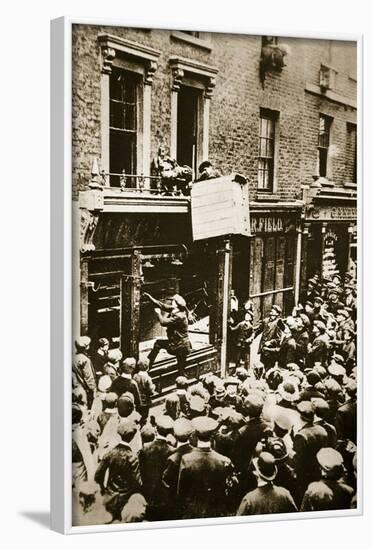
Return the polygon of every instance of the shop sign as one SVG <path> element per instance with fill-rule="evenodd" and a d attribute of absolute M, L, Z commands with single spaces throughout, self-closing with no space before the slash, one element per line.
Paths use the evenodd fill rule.
<path fill-rule="evenodd" d="M 251 233 L 268 233 L 287 232 L 295 229 L 295 223 L 291 220 L 287 219 L 282 216 L 278 215 L 264 215 L 259 216 L 251 215 Z"/>
<path fill-rule="evenodd" d="M 357 217 L 357 208 L 349 206 L 340 206 L 324 207 L 312 206 L 307 208 L 307 212 L 306 215 L 307 219 L 319 220 L 320 221 L 332 220 L 336 221 L 351 220 L 355 220 Z"/>

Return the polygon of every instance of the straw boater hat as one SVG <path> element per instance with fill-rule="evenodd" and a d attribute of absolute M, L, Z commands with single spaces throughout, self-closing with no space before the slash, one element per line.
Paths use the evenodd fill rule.
<path fill-rule="evenodd" d="M 343 472 L 343 457 L 339 452 L 332 448 L 323 448 L 319 450 L 316 456 L 318 462 L 321 468 L 326 475 L 326 476 L 338 478 Z"/>
<path fill-rule="evenodd" d="M 299 392 L 297 384 L 293 381 L 291 380 L 287 380 L 285 381 L 279 385 L 278 390 L 277 390 L 281 398 L 285 401 L 290 402 L 294 402 L 298 400 L 299 398 Z"/>

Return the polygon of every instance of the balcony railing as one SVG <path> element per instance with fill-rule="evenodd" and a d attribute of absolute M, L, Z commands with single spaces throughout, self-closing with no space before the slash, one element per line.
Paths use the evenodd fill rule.
<path fill-rule="evenodd" d="M 190 195 L 190 190 L 189 183 L 181 179 L 166 179 L 157 175 L 132 174 L 126 173 L 124 170 L 120 173 L 107 173 L 101 170 L 100 177 L 100 183 L 104 189 L 110 189 L 110 191 L 116 191 L 120 193 L 149 194 L 153 196 L 186 197 Z"/>

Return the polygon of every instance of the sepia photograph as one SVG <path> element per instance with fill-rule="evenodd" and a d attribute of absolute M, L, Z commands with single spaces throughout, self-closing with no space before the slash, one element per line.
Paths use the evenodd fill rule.
<path fill-rule="evenodd" d="M 358 116 L 357 40 L 173 30 L 73 23 L 71 27 L 71 117 L 72 205 L 72 291 L 71 450 L 71 523 L 73 527 L 194 520 L 245 518 L 282 514 L 294 520 L 304 513 L 355 513 L 358 508 L 358 321 Z"/>

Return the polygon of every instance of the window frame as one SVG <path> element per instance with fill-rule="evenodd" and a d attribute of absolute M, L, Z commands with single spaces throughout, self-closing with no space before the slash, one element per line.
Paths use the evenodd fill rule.
<path fill-rule="evenodd" d="M 133 42 L 112 34 L 98 34 L 98 42 L 100 47 L 101 69 L 101 169 L 107 175 L 110 171 L 110 77 L 113 67 L 139 75 L 137 87 L 137 129 L 136 152 L 136 175 L 150 176 L 151 158 L 151 90 L 154 75 L 157 69 L 157 62 L 161 52 L 139 43 Z M 105 185 L 110 187 L 110 178 L 105 176 Z M 144 182 L 144 187 L 149 187 L 149 179 Z"/>
<path fill-rule="evenodd" d="M 321 178 L 330 179 L 332 171 L 331 163 L 331 159 L 329 156 L 329 150 L 331 142 L 331 134 L 333 121 L 332 117 L 323 113 L 320 113 L 318 123 L 318 134 L 317 153 L 318 175 Z M 324 132 L 324 135 L 328 135 L 328 142 L 326 146 L 320 144 L 321 140 L 321 120 L 324 119 L 327 132 Z M 321 159 L 321 155 L 325 155 L 325 173 L 321 170 L 324 159 Z"/>
<path fill-rule="evenodd" d="M 170 148 L 170 154 L 172 158 L 177 158 L 178 116 L 178 97 L 181 86 L 186 86 L 199 89 L 201 91 L 198 102 L 197 125 L 197 138 L 196 169 L 202 161 L 208 160 L 209 152 L 209 122 L 210 102 L 212 98 L 217 76 L 218 70 L 214 67 L 192 60 L 176 56 L 172 56 L 169 60 L 169 65 L 172 72 L 171 107 L 171 125 Z"/>
<path fill-rule="evenodd" d="M 279 113 L 278 111 L 265 108 L 260 108 L 258 138 L 258 153 L 257 176 L 257 191 L 261 193 L 270 194 L 274 193 L 277 189 L 277 161 L 279 150 L 278 151 L 279 143 Z M 260 161 L 267 161 L 271 162 L 272 167 L 268 169 L 269 177 L 269 186 L 264 188 L 261 184 L 262 180 L 260 176 L 261 173 L 266 173 L 267 171 L 260 168 Z M 273 137 L 272 138 L 266 135 L 261 135 L 262 129 L 262 123 L 263 119 L 272 122 Z M 261 154 L 262 140 L 271 141 L 272 143 L 272 155 L 270 156 Z M 267 151 L 267 144 L 266 146 L 266 153 Z"/>
<path fill-rule="evenodd" d="M 198 32 L 199 36 L 197 37 L 192 35 L 187 32 L 180 30 L 175 30 L 170 32 L 172 38 L 204 49 L 210 51 L 212 50 L 212 33 L 208 32 L 196 31 L 191 30 L 188 32 Z"/>
<path fill-rule="evenodd" d="M 109 126 L 109 174 L 114 173 L 112 167 L 111 161 L 112 151 L 112 132 L 118 132 L 127 136 L 134 136 L 134 149 L 135 147 L 134 159 L 131 159 L 131 165 L 133 161 L 135 169 L 127 173 L 141 174 L 142 170 L 142 163 L 140 162 L 142 149 L 142 144 L 140 140 L 142 136 L 139 130 L 141 127 L 142 111 L 141 107 L 142 103 L 141 99 L 141 80 L 135 71 L 129 71 L 125 68 L 114 65 L 113 70 L 110 75 L 109 104 L 109 113 L 110 117 Z M 114 70 L 119 71 L 125 74 L 132 75 L 128 78 L 133 78 L 133 85 L 135 97 L 135 100 L 133 104 L 135 106 L 134 121 L 133 128 L 122 128 L 111 125 L 111 116 L 112 102 L 119 103 L 124 106 L 129 103 L 125 101 L 113 100 L 111 92 L 111 81 Z M 119 176 L 111 176 L 110 174 L 109 179 L 110 187 L 119 187 L 120 185 L 112 185 L 112 180 L 116 180 Z M 129 185 L 129 187 L 133 187 L 133 185 Z"/>
<path fill-rule="evenodd" d="M 352 181 L 349 183 L 357 183 L 357 149 L 358 151 L 357 123 L 347 121 L 346 124 L 346 166 L 348 173 L 352 173 Z M 353 147 L 353 157 L 351 160 L 351 147 Z M 351 141 L 353 132 L 354 134 L 353 145 Z"/>

